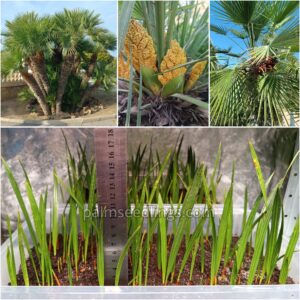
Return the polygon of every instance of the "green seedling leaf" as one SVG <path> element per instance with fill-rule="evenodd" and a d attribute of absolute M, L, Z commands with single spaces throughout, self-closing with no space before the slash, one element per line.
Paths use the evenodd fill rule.
<path fill-rule="evenodd" d="M 104 229 L 103 225 L 104 221 L 104 217 L 102 216 L 101 215 L 100 224 L 100 229 L 98 234 L 97 235 L 97 270 L 98 282 L 100 286 L 104 286 L 105 280 L 105 267 L 104 252 L 104 248 L 103 235 Z"/>
<path fill-rule="evenodd" d="M 137 227 L 133 233 L 129 238 L 126 243 L 122 252 L 121 253 L 120 258 L 119 258 L 116 270 L 115 281 L 115 286 L 118 286 L 120 277 L 121 270 L 123 263 L 124 260 L 128 252 L 129 248 L 131 245 L 135 237 L 140 231 L 141 227 L 139 227 L 141 226 Z"/>
<path fill-rule="evenodd" d="M 189 257 L 191 252 L 196 245 L 196 242 L 199 241 L 200 236 L 202 233 L 204 224 L 207 219 L 207 213 L 204 213 L 200 218 L 194 232 L 193 233 L 191 238 L 190 238 L 186 248 L 184 256 L 182 260 L 181 266 L 178 274 L 177 281 L 178 282 L 179 282 L 181 275 Z"/>
<path fill-rule="evenodd" d="M 244 258 L 244 256 L 249 238 L 251 235 L 253 228 L 253 223 L 255 219 L 256 213 L 257 213 L 260 206 L 262 199 L 260 195 L 256 200 L 251 211 L 243 229 L 242 233 L 239 239 L 237 249 L 235 252 L 235 257 L 236 257 L 234 262 L 233 271 L 231 275 L 230 284 L 232 285 L 236 283 L 237 276 Z"/>
<path fill-rule="evenodd" d="M 288 276 L 289 267 L 292 259 L 293 254 L 295 250 L 299 236 L 299 226 L 300 228 L 299 216 L 296 222 L 291 236 L 285 253 L 284 258 L 281 269 L 279 279 L 279 283 L 281 284 L 285 284 Z"/>
<path fill-rule="evenodd" d="M 253 162 L 257 175 L 258 179 L 261 189 L 264 201 L 265 201 L 265 205 L 267 205 L 267 194 L 266 187 L 260 164 L 256 152 L 252 143 L 250 142 L 249 141 L 249 145 Z"/>
<path fill-rule="evenodd" d="M 53 178 L 54 182 L 53 193 L 53 198 L 51 216 L 52 225 L 51 227 L 52 231 L 51 233 L 52 239 L 53 253 L 55 257 L 56 255 L 57 248 L 58 232 L 58 188 L 58 183 L 56 175 L 55 177 L 56 171 L 54 168 L 54 174 Z"/>
<path fill-rule="evenodd" d="M 13 286 L 17 286 L 17 281 L 16 272 L 14 268 L 14 264 L 11 252 L 9 247 L 7 248 L 6 257 L 7 265 L 10 281 L 10 285 Z"/>
<path fill-rule="evenodd" d="M 77 221 L 77 213 L 76 204 L 72 201 L 71 200 L 70 207 L 70 227 L 72 228 L 71 233 L 72 244 L 74 257 L 75 270 L 76 274 L 76 281 L 78 277 L 78 263 L 79 257 L 78 238 L 78 231 L 77 226 L 78 228 Z"/>
<path fill-rule="evenodd" d="M 8 234 L 10 242 L 10 250 L 8 247 L 7 254 L 7 261 L 9 272 L 10 279 L 11 281 L 11 285 L 17 285 L 16 271 L 16 267 L 15 260 L 13 243 L 12 238 L 12 233 L 10 219 L 8 215 L 6 219 L 7 223 L 7 226 Z"/>
<path fill-rule="evenodd" d="M 21 228 L 22 225 L 21 224 L 20 219 L 18 219 L 18 240 L 20 257 L 22 274 L 25 286 L 29 286 L 29 280 L 25 254 L 23 240 L 23 236 Z"/>
<path fill-rule="evenodd" d="M 173 272 L 177 256 L 183 237 L 184 233 L 186 220 L 187 216 L 187 212 L 191 210 L 193 208 L 195 201 L 197 193 L 198 195 L 199 187 L 199 183 L 201 176 L 201 170 L 199 169 L 196 174 L 194 178 L 193 182 L 186 195 L 182 205 L 181 214 L 178 223 L 177 231 L 169 254 L 168 262 L 167 267 L 166 280 L 168 280 L 170 274 Z"/>
<path fill-rule="evenodd" d="M 266 213 L 260 221 L 257 226 L 254 251 L 249 271 L 249 274 L 247 283 L 250 284 L 253 282 L 257 269 L 262 253 L 265 240 L 270 220 L 271 220 L 272 214 L 272 208 L 274 204 L 274 201 L 280 201 L 280 193 L 278 189 L 275 189 L 271 194 L 269 198 L 269 202 L 265 202 L 270 204 L 268 206 L 266 209 Z"/>
<path fill-rule="evenodd" d="M 2 157 L 2 162 L 9 180 L 17 199 L 28 227 L 33 242 L 36 249 L 38 253 L 38 244 L 36 235 L 32 224 L 31 219 L 27 210 L 24 200 L 22 196 L 18 185 L 11 171 L 11 170 L 5 160 Z"/>
<path fill-rule="evenodd" d="M 151 204 L 157 190 L 164 171 L 170 158 L 171 154 L 169 151 L 165 158 L 161 166 L 160 167 L 159 172 L 153 185 L 152 188 L 149 198 L 149 202 L 147 203 Z"/>
<path fill-rule="evenodd" d="M 158 194 L 158 203 L 159 213 L 160 239 L 161 260 L 162 274 L 162 281 L 164 285 L 166 282 L 167 261 L 167 230 L 166 219 L 164 213 L 164 207 L 162 199 L 160 194 Z"/>

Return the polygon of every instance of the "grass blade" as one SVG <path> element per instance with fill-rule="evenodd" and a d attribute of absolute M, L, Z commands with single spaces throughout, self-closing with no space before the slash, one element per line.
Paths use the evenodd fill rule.
<path fill-rule="evenodd" d="M 230 284 L 232 285 L 236 283 L 237 276 L 243 261 L 244 256 L 249 238 L 252 232 L 253 224 L 257 212 L 260 206 L 262 199 L 260 195 L 256 200 L 251 211 L 243 229 L 242 233 L 239 239 L 237 249 L 235 252 L 236 257 L 234 263 L 233 269 L 230 280 Z"/>
<path fill-rule="evenodd" d="M 207 213 L 203 213 L 205 214 L 199 218 L 201 219 L 199 220 L 194 232 L 192 235 L 192 237 L 190 238 L 183 257 L 180 269 L 178 274 L 177 281 L 178 283 L 181 275 L 192 250 L 193 250 L 193 248 L 196 244 L 197 240 L 199 240 L 200 236 L 202 233 L 204 224 L 207 218 Z"/>
<path fill-rule="evenodd" d="M 198 169 L 191 186 L 187 193 L 183 202 L 181 211 L 181 215 L 178 222 L 177 230 L 169 255 L 167 268 L 166 279 L 166 281 L 173 270 L 175 265 L 176 259 L 182 240 L 184 234 L 187 211 L 191 210 L 195 202 L 196 196 L 198 194 L 199 188 L 199 183 L 201 176 L 201 169 Z"/>
<path fill-rule="evenodd" d="M 13 243 L 12 239 L 12 235 L 10 219 L 7 215 L 6 221 L 7 223 L 8 237 L 9 235 L 10 245 L 10 250 L 8 247 L 7 256 L 8 260 L 7 258 L 9 272 L 11 283 L 11 285 L 17 285 L 16 271 L 16 267 L 15 260 Z"/>
<path fill-rule="evenodd" d="M 2 162 L 9 180 L 17 199 L 21 209 L 24 217 L 29 229 L 32 240 L 37 251 L 38 251 L 38 247 L 37 238 L 32 224 L 31 219 L 28 213 L 24 200 L 22 196 L 18 185 L 11 171 L 11 170 L 5 160 L 2 157 Z"/>
<path fill-rule="evenodd" d="M 244 209 L 243 213 L 242 228 L 242 233 L 245 226 L 247 217 L 248 199 L 248 191 L 246 186 L 244 197 L 244 204 L 243 209 Z"/>
<path fill-rule="evenodd" d="M 54 168 L 54 174 L 53 178 L 54 182 L 53 195 L 52 207 L 51 216 L 52 225 L 51 228 L 52 232 L 51 233 L 52 239 L 52 243 L 54 256 L 56 256 L 57 247 L 58 233 L 58 183 L 56 175 L 56 171 Z"/>
<path fill-rule="evenodd" d="M 252 284 L 253 281 L 256 273 L 257 269 L 262 253 L 266 235 L 268 228 L 272 215 L 272 209 L 274 202 L 278 201 L 282 201 L 280 199 L 280 193 L 278 189 L 274 190 L 270 196 L 269 204 L 267 208 L 266 207 L 266 212 L 265 214 L 261 219 L 258 224 L 255 239 L 255 244 L 254 251 L 249 271 L 249 274 L 247 284 Z M 275 193 L 275 196 L 273 196 L 273 193 Z"/>
<path fill-rule="evenodd" d="M 95 164 L 93 164 L 91 172 L 91 178 L 89 188 L 88 208 L 89 216 L 84 218 L 86 219 L 84 220 L 85 226 L 85 233 L 84 252 L 84 260 L 86 263 L 87 259 L 87 255 L 88 247 L 89 242 L 91 225 L 91 221 L 93 210 L 95 206 L 96 198 L 95 190 L 96 184 L 96 168 Z"/>
<path fill-rule="evenodd" d="M 281 269 L 279 279 L 279 283 L 281 284 L 285 284 L 287 279 L 289 266 L 291 262 L 293 254 L 295 250 L 296 245 L 299 237 L 299 225 L 300 227 L 299 216 L 295 224 L 292 234 L 290 238 L 286 252 L 284 256 L 284 258 Z"/>
<path fill-rule="evenodd" d="M 230 189 L 227 194 L 225 201 L 223 210 L 219 225 L 219 230 L 217 238 L 217 248 L 216 252 L 217 256 L 216 257 L 212 257 L 212 268 L 213 272 L 211 274 L 211 279 L 216 279 L 217 273 L 218 272 L 221 260 L 224 244 L 226 237 L 226 233 L 228 230 L 228 223 L 232 217 L 232 212 L 233 204 L 232 206 L 233 198 L 232 200 L 233 192 L 234 170 L 234 166 L 233 165 L 232 176 L 232 180 Z M 231 239 L 229 239 L 229 243 L 231 244 Z M 230 229 L 229 232 L 231 232 Z"/>
<path fill-rule="evenodd" d="M 150 194 L 148 203 L 151 204 L 156 192 L 160 182 L 161 178 L 169 160 L 171 155 L 171 152 L 169 151 L 164 160 L 159 170 L 159 172 L 154 183 Z"/>
<path fill-rule="evenodd" d="M 249 145 L 253 162 L 257 175 L 258 179 L 261 189 L 264 201 L 267 206 L 267 193 L 264 179 L 261 168 L 256 152 L 252 143 L 250 142 L 249 141 Z"/>
<path fill-rule="evenodd" d="M 36 266 L 36 264 L 33 257 L 30 244 L 27 238 L 23 228 L 24 227 L 20 226 L 21 234 L 22 232 L 23 241 L 30 258 L 32 266 L 34 270 L 36 278 L 38 285 L 40 285 L 40 282 L 37 269 Z"/>
<path fill-rule="evenodd" d="M 71 200 L 70 207 L 70 220 L 71 234 L 72 243 L 74 258 L 75 269 L 76 275 L 75 273 L 76 282 L 78 279 L 78 265 L 79 255 L 78 240 L 77 217 L 77 213 L 76 204 L 72 201 Z"/>
<path fill-rule="evenodd" d="M 12 255 L 14 255 L 11 251 L 9 247 L 7 249 L 6 257 L 8 272 L 10 280 L 10 285 L 13 286 L 17 286 L 17 281 L 16 272 L 14 267 L 14 263 Z"/>
<path fill-rule="evenodd" d="M 100 225 L 100 229 L 98 234 L 97 232 L 97 270 L 98 282 L 100 286 L 104 286 L 105 282 L 105 270 L 104 251 L 103 232 L 103 226 L 104 218 L 105 217 L 101 216 Z"/>
<path fill-rule="evenodd" d="M 159 229 L 160 235 L 160 243 L 161 257 L 162 277 L 162 283 L 165 284 L 166 282 L 167 261 L 167 230 L 166 219 L 164 213 L 164 207 L 162 199 L 160 193 L 159 192 L 158 196 L 159 220 L 160 230 Z"/>
<path fill-rule="evenodd" d="M 21 228 L 22 225 L 21 224 L 20 217 L 18 217 L 18 239 L 20 258 L 21 264 L 21 268 L 24 282 L 25 286 L 29 286 L 29 280 L 25 254 L 23 240 L 23 234 Z"/>
<path fill-rule="evenodd" d="M 71 263 L 70 256 L 68 256 L 67 259 L 67 267 L 68 273 L 69 285 L 72 286 L 73 284 L 73 279 L 72 281 L 73 273 Z"/>
<path fill-rule="evenodd" d="M 126 243 L 123 250 L 122 251 L 119 259 L 118 262 L 116 270 L 115 279 L 115 285 L 116 287 L 119 283 L 120 276 L 121 270 L 123 263 L 124 260 L 128 252 L 129 248 L 131 245 L 135 237 L 140 231 L 141 226 L 138 226 L 129 238 Z"/>

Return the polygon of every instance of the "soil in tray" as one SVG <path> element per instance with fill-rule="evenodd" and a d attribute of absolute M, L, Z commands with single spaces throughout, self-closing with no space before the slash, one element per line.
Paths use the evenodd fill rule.
<path fill-rule="evenodd" d="M 201 274 L 200 265 L 200 246 L 197 255 L 192 280 L 189 279 L 190 275 L 191 258 L 190 257 L 182 273 L 180 281 L 178 282 L 169 283 L 168 285 L 210 285 L 210 280 L 211 244 L 211 240 L 210 238 L 205 242 L 204 253 L 205 257 L 204 262 L 204 272 Z M 80 262 L 78 266 L 78 281 L 75 277 L 75 271 L 73 267 L 73 285 L 86 286 L 98 286 L 98 281 L 96 269 L 96 247 L 95 243 L 88 249 L 89 256 L 86 264 Z M 161 272 L 157 267 L 157 258 L 156 235 L 154 235 L 150 255 L 148 279 L 148 285 L 162 285 L 161 276 Z M 56 257 L 51 257 L 53 269 L 57 276 L 61 285 L 69 285 L 69 280 L 67 266 L 64 262 L 60 272 L 58 268 L 58 258 L 62 256 L 62 249 L 59 248 Z M 242 267 L 239 274 L 238 284 L 247 284 L 247 280 L 253 252 L 253 249 L 248 247 Z M 229 284 L 232 267 L 232 261 L 224 268 L 223 260 L 222 258 L 220 269 L 217 278 L 217 284 L 222 285 L 227 285 Z M 174 279 L 178 278 L 176 274 L 180 267 L 185 251 L 185 245 L 184 241 L 181 245 L 177 259 L 176 269 Z M 35 274 L 31 264 L 30 260 L 27 260 L 27 265 L 30 285 L 37 285 Z M 270 284 L 278 284 L 279 276 L 280 272 L 278 268 L 275 268 Z M 24 285 L 21 269 L 17 277 L 18 285 Z M 132 280 L 131 260 L 129 256 L 128 262 L 129 268 L 129 281 Z M 288 278 L 286 284 L 293 284 L 294 282 L 289 276 Z M 234 246 L 238 239 L 237 237 L 233 237 L 232 247 Z M 36 255 L 33 248 L 33 255 L 37 263 Z M 62 244 L 62 239 L 60 235 L 59 240 L 59 245 Z M 260 284 L 256 280 L 253 284 Z M 265 284 L 264 280 L 261 284 Z"/>
<path fill-rule="evenodd" d="M 204 272 L 201 274 L 200 265 L 201 251 L 199 246 L 192 278 L 190 281 L 191 254 L 183 271 L 179 282 L 176 282 L 177 276 L 185 251 L 185 243 L 182 243 L 178 254 L 174 278 L 174 283 L 168 283 L 168 285 L 210 285 L 210 275 L 211 255 L 212 251 L 211 244 L 211 237 L 206 241 L 205 239 L 204 253 L 205 257 L 204 262 Z M 153 243 L 151 247 L 148 278 L 148 285 L 162 285 L 161 274 L 157 267 L 157 256 L 156 237 L 154 234 Z M 239 278 L 237 284 L 243 285 L 247 284 L 247 281 L 253 252 L 253 248 L 247 246 L 247 249 L 242 267 L 239 274 Z M 223 258 L 222 258 L 217 279 L 217 285 L 230 285 L 230 278 L 233 265 L 232 261 L 224 268 Z M 279 276 L 280 272 L 278 268 L 276 267 L 273 273 L 271 280 L 269 284 L 279 284 Z M 232 249 L 238 240 L 238 237 L 233 237 Z M 293 284 L 294 282 L 289 276 L 288 278 L 286 284 Z M 256 281 L 252 284 L 259 284 L 259 281 Z M 264 279 L 261 284 L 266 284 Z M 172 243 L 169 243 L 169 251 Z"/>

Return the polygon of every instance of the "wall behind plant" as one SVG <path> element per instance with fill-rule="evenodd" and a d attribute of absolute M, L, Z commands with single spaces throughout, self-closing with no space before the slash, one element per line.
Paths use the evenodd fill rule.
<path fill-rule="evenodd" d="M 144 129 L 137 129 L 131 128 L 128 133 L 129 145 L 129 154 L 132 155 L 136 150 L 139 144 L 150 144 L 152 139 L 153 150 L 157 149 L 160 154 L 165 155 L 169 149 L 173 148 L 179 135 L 184 135 L 184 142 L 182 148 L 182 159 L 185 160 L 188 146 L 192 146 L 196 153 L 196 158 L 207 165 L 210 171 L 212 171 L 220 142 L 222 145 L 222 160 L 220 166 L 220 173 L 222 176 L 217 196 L 220 202 L 225 190 L 229 189 L 231 178 L 232 163 L 235 161 L 236 165 L 234 193 L 234 202 L 242 205 L 245 187 L 248 186 L 250 204 L 253 203 L 260 190 L 250 153 L 248 142 L 252 141 L 257 152 L 266 179 L 275 171 L 273 183 L 276 183 L 284 174 L 293 156 L 295 145 L 297 138 L 298 129 L 261 128 L 257 129 L 251 128 L 186 128 L 182 129 L 176 128 Z"/>

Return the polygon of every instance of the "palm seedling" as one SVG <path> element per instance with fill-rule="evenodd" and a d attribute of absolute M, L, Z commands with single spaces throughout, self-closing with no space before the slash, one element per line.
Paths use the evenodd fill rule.
<path fill-rule="evenodd" d="M 211 124 L 218 126 L 246 126 L 251 125 L 270 126 L 277 125 L 282 126 L 293 125 L 293 122 L 299 118 L 299 89 L 298 82 L 299 78 L 297 52 L 299 52 L 299 18 L 297 11 L 300 3 L 293 1 L 278 1 L 213 1 L 212 6 L 212 11 L 214 18 L 211 23 L 211 31 L 218 35 L 223 35 L 233 47 L 240 47 L 240 50 L 222 49 L 212 37 L 211 56 L 210 90 L 211 94 Z M 216 19 L 222 23 L 216 24 Z"/>
<path fill-rule="evenodd" d="M 250 149 L 261 190 L 250 212 L 247 210 L 248 196 L 247 190 L 245 193 L 244 210 L 242 221 L 242 230 L 239 237 L 233 237 L 233 223 L 234 219 L 233 200 L 234 178 L 234 165 L 233 167 L 231 185 L 224 197 L 224 207 L 218 223 L 216 217 L 209 187 L 204 168 L 198 168 L 186 195 L 180 208 L 179 219 L 173 219 L 172 232 L 168 230 L 170 219 L 163 206 L 164 200 L 158 190 L 156 194 L 158 206 L 158 212 L 154 215 L 148 214 L 147 236 L 145 239 L 142 227 L 144 223 L 142 216 L 137 222 L 131 222 L 128 242 L 124 251 L 123 259 L 128 250 L 132 266 L 133 274 L 130 284 L 148 284 L 148 272 L 154 266 L 149 266 L 149 253 L 155 246 L 157 250 L 157 272 L 161 273 L 161 278 L 153 284 L 170 285 L 180 281 L 189 259 L 191 258 L 189 279 L 192 283 L 195 270 L 201 274 L 201 280 L 195 284 L 217 284 L 223 281 L 226 276 L 232 285 L 241 283 L 240 271 L 243 267 L 252 236 L 255 236 L 255 240 L 252 260 L 249 266 L 249 275 L 244 284 L 261 283 L 269 284 L 273 279 L 274 271 L 277 267 L 277 263 L 283 259 L 279 283 L 286 283 L 288 275 L 288 270 L 299 236 L 299 219 L 295 222 L 295 226 L 285 253 L 282 255 L 281 243 L 283 236 L 283 205 L 280 193 L 285 177 L 280 180 L 270 192 L 266 193 L 273 177 L 272 175 L 265 183 L 257 155 L 251 142 Z M 202 184 L 206 200 L 205 209 L 198 218 L 193 232 L 190 236 L 191 227 L 190 223 L 191 215 L 187 217 L 186 213 L 195 205 L 200 181 Z M 209 242 L 211 255 L 209 271 L 204 265 L 206 243 L 203 232 L 208 229 L 211 236 Z M 142 199 L 142 206 L 147 198 L 145 190 L 146 180 L 144 176 Z M 185 245 L 184 252 L 180 253 L 181 246 Z M 198 255 L 200 265 L 196 265 Z M 258 212 L 262 204 L 262 213 Z M 209 277 L 203 276 L 209 272 Z M 156 231 L 156 239 L 153 238 Z M 118 284 L 118 276 L 115 283 Z M 139 237 L 135 244 L 134 240 Z M 238 239 L 233 243 L 234 238 Z M 138 251 L 142 246 L 142 250 Z"/>
<path fill-rule="evenodd" d="M 176 114 L 176 108 L 179 104 L 183 112 L 189 113 L 190 119 L 192 114 L 191 105 L 195 108 L 193 122 L 204 125 L 205 121 L 201 120 L 199 109 L 205 112 L 207 108 L 207 100 L 205 95 L 207 87 L 207 78 L 206 65 L 208 49 L 208 32 L 207 28 L 208 12 L 203 3 L 198 1 L 187 1 L 184 5 L 176 1 L 135 1 L 135 3 L 123 1 L 120 5 L 120 24 L 122 28 L 119 35 L 119 77 L 120 95 L 127 98 L 125 102 L 121 101 L 120 115 L 124 120 L 126 126 L 131 124 L 140 126 L 143 122 L 142 116 L 149 114 L 149 111 L 154 109 L 164 120 L 169 119 L 166 124 L 161 123 L 158 125 L 168 125 L 183 124 L 183 118 Z"/>
<path fill-rule="evenodd" d="M 288 280 L 288 272 L 299 236 L 299 217 L 296 221 L 286 251 L 282 252 L 282 243 L 284 228 L 284 215 L 281 191 L 286 175 L 270 190 L 270 185 L 273 175 L 265 181 L 255 149 L 250 142 L 250 150 L 261 191 L 254 203 L 252 209 L 248 211 L 248 192 L 245 192 L 244 210 L 240 237 L 233 236 L 234 210 L 233 204 L 234 176 L 235 168 L 233 164 L 231 184 L 224 196 L 224 207 L 219 219 L 215 211 L 214 193 L 215 189 L 212 185 L 220 158 L 221 147 L 218 152 L 213 175 L 208 177 L 205 165 L 198 165 L 190 147 L 186 166 L 178 159 L 183 139 L 179 139 L 177 147 L 163 158 L 157 157 L 158 163 L 150 154 L 145 168 L 141 163 L 146 152 L 141 146 L 131 161 L 131 173 L 135 174 L 128 187 L 129 203 L 133 208 L 128 220 L 128 240 L 120 256 L 115 273 L 115 285 L 119 284 L 120 273 L 127 253 L 131 270 L 130 285 L 152 285 L 154 268 L 156 284 L 181 284 L 185 277 L 194 284 L 222 284 L 225 277 L 230 284 L 274 283 L 274 272 L 278 274 L 278 282 L 284 285 Z M 39 201 L 35 197 L 30 180 L 23 165 L 26 190 L 30 211 L 26 206 L 18 185 L 7 163 L 2 161 L 28 228 L 26 232 L 19 216 L 17 228 L 20 270 L 17 269 L 10 221 L 7 217 L 9 244 L 6 254 L 8 270 L 11 285 L 23 284 L 52 285 L 70 285 L 79 284 L 85 269 L 89 266 L 89 272 L 94 272 L 95 284 L 104 285 L 104 251 L 103 236 L 104 218 L 91 213 L 97 211 L 95 183 L 96 177 L 94 160 L 88 158 L 85 147 L 78 145 L 78 157 L 73 155 L 66 141 L 68 157 L 67 167 L 68 175 L 68 182 L 63 182 L 54 169 L 53 199 L 49 198 L 47 190 L 40 196 Z M 251 258 L 248 277 L 243 280 L 241 274 L 246 261 L 250 249 Z M 191 214 L 199 200 L 200 195 L 205 198 L 203 209 L 197 215 Z M 69 194 L 62 211 L 58 199 L 64 199 L 63 189 Z M 150 211 L 148 204 L 158 203 L 156 211 Z M 178 193 L 181 182 L 187 191 Z M 166 210 L 164 203 L 171 202 L 171 210 Z M 282 261 L 281 271 L 277 271 L 277 264 Z M 138 177 L 140 170 L 145 170 L 144 176 Z M 249 242 L 255 237 L 253 250 Z M 190 176 L 190 184 L 182 179 Z M 50 234 L 46 223 L 50 219 Z M 173 184 L 175 170 L 178 177 Z M 184 175 L 179 172 L 190 170 Z M 49 215 L 47 207 L 52 208 Z M 64 279 L 60 274 L 66 274 Z M 206 239 L 205 234 L 211 236 Z M 153 252 L 156 256 L 153 261 Z"/>
<path fill-rule="evenodd" d="M 74 157 L 67 144 L 68 161 L 67 165 L 68 173 L 68 184 L 64 183 L 54 170 L 53 198 L 50 205 L 51 211 L 49 216 L 47 208 L 48 196 L 47 191 L 41 195 L 39 201 L 35 198 L 30 181 L 25 169 L 22 165 L 26 180 L 25 184 L 31 212 L 27 208 L 23 197 L 8 164 L 3 159 L 3 164 L 14 191 L 27 225 L 33 246 L 29 243 L 28 234 L 24 230 L 19 217 L 18 221 L 18 246 L 20 254 L 22 278 L 25 285 L 35 284 L 40 285 L 60 285 L 64 283 L 60 275 L 66 269 L 68 276 L 68 284 L 78 283 L 80 270 L 85 269 L 88 263 L 92 265 L 100 286 L 104 284 L 103 244 L 102 240 L 103 234 L 103 221 L 95 214 L 97 198 L 95 188 L 96 172 L 94 160 L 87 158 L 86 149 L 79 144 L 78 149 L 78 158 Z M 7 261 L 10 279 L 13 286 L 21 283 L 17 281 L 16 275 L 18 271 L 15 264 L 15 259 L 10 222 L 8 217 L 7 222 L 10 240 L 10 246 L 7 251 Z M 63 189 L 68 191 L 69 197 L 61 214 L 61 221 L 59 221 L 59 199 L 64 199 Z M 28 265 L 34 269 L 33 275 L 29 276 Z M 46 222 L 50 216 L 50 234 Z M 26 263 L 26 252 L 29 256 L 30 264 Z"/>
<path fill-rule="evenodd" d="M 155 185 L 159 185 L 159 192 L 164 200 L 164 203 L 178 204 L 185 195 L 192 183 L 195 175 L 198 169 L 202 168 L 206 177 L 208 177 L 208 172 L 207 167 L 203 163 L 199 163 L 193 148 L 189 147 L 186 154 L 186 161 L 183 161 L 182 157 L 184 154 L 182 147 L 184 136 L 178 136 L 175 148 L 169 154 L 168 160 L 158 153 L 154 156 L 155 150 L 150 145 L 148 158 L 147 156 L 147 146 L 139 145 L 136 153 L 129 159 L 129 170 L 128 177 L 129 187 L 128 198 L 131 203 L 136 203 L 141 192 L 143 185 L 146 184 L 150 193 Z M 209 178 L 209 192 L 211 196 L 211 200 L 213 204 L 219 203 L 216 192 L 221 178 L 219 174 L 220 168 L 220 163 L 222 148 L 220 144 L 216 157 L 213 170 Z M 206 202 L 202 180 L 200 178 L 199 187 L 199 192 L 196 197 L 196 203 L 204 203 Z M 147 203 L 152 203 L 158 199 L 151 197 L 151 201 Z"/>

